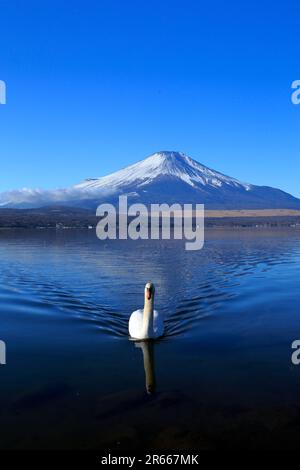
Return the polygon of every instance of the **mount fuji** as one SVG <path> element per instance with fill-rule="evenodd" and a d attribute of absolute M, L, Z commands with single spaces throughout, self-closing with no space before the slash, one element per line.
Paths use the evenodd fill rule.
<path fill-rule="evenodd" d="M 68 188 L 49 191 L 38 189 L 21 189 L 0 194 L 0 208 L 39 208 L 45 206 L 67 206 L 94 209 L 102 202 L 116 203 L 120 195 L 126 195 L 130 204 L 136 202 L 147 204 L 154 203 L 194 203 L 203 203 L 207 209 L 300 209 L 300 200 L 281 190 L 266 186 L 259 186 L 245 183 L 204 166 L 183 153 L 172 151 L 162 151 L 154 154 L 145 159 L 109 175 L 104 177 L 87 179 L 78 184 Z"/>

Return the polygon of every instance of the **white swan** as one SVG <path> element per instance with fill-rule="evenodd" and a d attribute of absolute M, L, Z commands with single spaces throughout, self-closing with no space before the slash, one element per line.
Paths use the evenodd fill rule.
<path fill-rule="evenodd" d="M 151 339 L 158 338 L 162 336 L 164 332 L 164 326 L 163 321 L 160 314 L 155 310 L 153 310 L 155 289 L 153 283 L 147 283 L 145 287 L 145 292 L 144 309 L 137 310 L 132 313 L 129 320 L 129 333 L 132 338 L 137 339 Z"/>

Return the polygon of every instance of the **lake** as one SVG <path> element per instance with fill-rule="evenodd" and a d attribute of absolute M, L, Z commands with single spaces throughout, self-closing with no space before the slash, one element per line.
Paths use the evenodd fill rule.
<path fill-rule="evenodd" d="M 291 343 L 300 337 L 300 230 L 247 230 L 207 230 L 204 249 L 200 251 L 185 251 L 183 241 L 98 241 L 93 230 L 9 230 L 0 232 L 0 338 L 7 344 L 7 365 L 0 365 L 0 448 L 5 449 L 174 449 L 259 448 L 297 448 L 300 432 L 300 366 L 293 365 Z M 144 285 L 148 281 L 154 282 L 156 289 L 155 305 L 165 318 L 166 335 L 160 341 L 138 343 L 128 339 L 127 326 L 131 312 L 143 306 Z"/>

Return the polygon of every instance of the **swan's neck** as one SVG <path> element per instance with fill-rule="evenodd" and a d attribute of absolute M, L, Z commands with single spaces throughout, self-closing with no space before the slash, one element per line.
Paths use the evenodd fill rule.
<path fill-rule="evenodd" d="M 151 299 L 149 299 L 145 298 L 144 308 L 143 315 L 143 337 L 145 338 L 149 337 L 149 333 L 150 334 L 153 327 L 153 308 L 154 300 L 153 295 Z"/>

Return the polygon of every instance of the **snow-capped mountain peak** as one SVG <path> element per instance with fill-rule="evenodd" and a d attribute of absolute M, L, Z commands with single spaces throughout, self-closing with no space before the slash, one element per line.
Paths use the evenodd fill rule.
<path fill-rule="evenodd" d="M 138 162 L 109 175 L 98 178 L 89 178 L 76 185 L 67 188 L 48 191 L 40 189 L 21 189 L 0 194 L 0 207 L 23 208 L 29 208 L 58 205 L 82 207 L 95 209 L 102 202 L 110 202 L 116 204 L 119 195 L 127 195 L 129 203 L 138 202 L 146 204 L 157 203 L 179 204 L 192 203 L 205 204 L 206 209 L 274 209 L 278 208 L 287 209 L 300 209 L 300 200 L 280 190 L 265 186 L 258 186 L 245 183 L 216 171 L 198 162 L 182 152 L 168 151 L 159 151 Z"/>
<path fill-rule="evenodd" d="M 193 187 L 198 184 L 216 187 L 220 187 L 224 184 L 243 187 L 247 190 L 251 189 L 251 185 L 242 183 L 235 179 L 210 169 L 194 160 L 182 152 L 168 151 L 161 151 L 151 155 L 145 159 L 116 172 L 104 177 L 96 179 L 87 179 L 74 187 L 94 191 L 94 190 L 108 187 L 117 189 L 125 185 L 136 183 L 138 187 L 145 186 L 157 178 L 166 175 L 183 181 Z"/>

